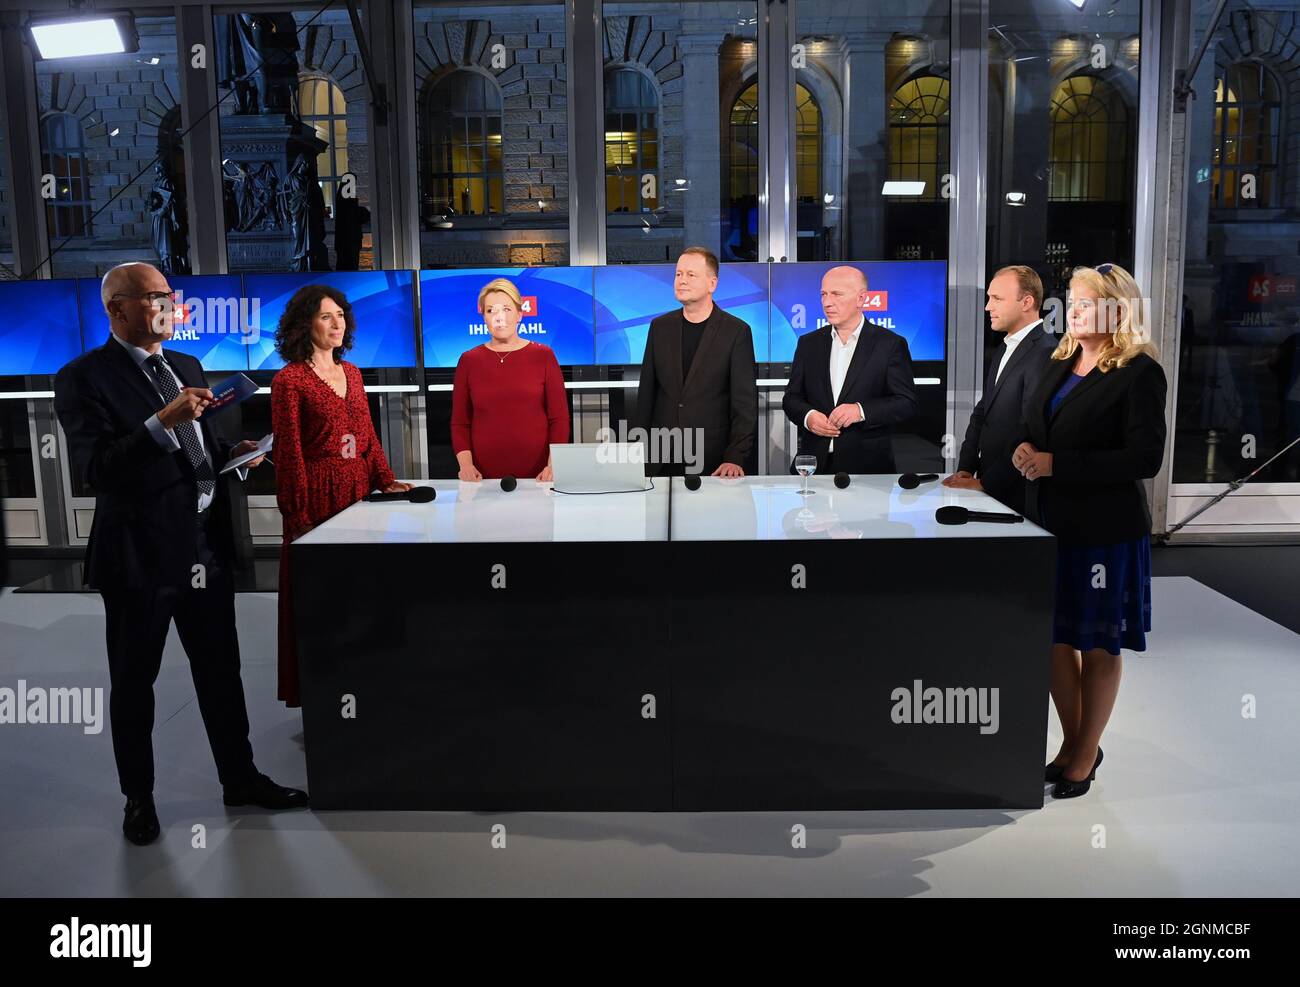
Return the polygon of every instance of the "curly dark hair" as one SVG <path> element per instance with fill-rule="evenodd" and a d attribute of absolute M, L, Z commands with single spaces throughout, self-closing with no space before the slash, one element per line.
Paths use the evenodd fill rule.
<path fill-rule="evenodd" d="M 287 304 L 279 320 L 275 334 L 275 346 L 280 357 L 287 363 L 308 360 L 313 352 L 311 330 L 313 319 L 319 311 L 322 300 L 328 297 L 344 311 L 345 329 L 341 346 L 334 348 L 334 363 L 340 363 L 345 352 L 352 349 L 355 331 L 355 322 L 352 307 L 344 293 L 330 286 L 321 284 L 309 284 L 298 289 Z"/>

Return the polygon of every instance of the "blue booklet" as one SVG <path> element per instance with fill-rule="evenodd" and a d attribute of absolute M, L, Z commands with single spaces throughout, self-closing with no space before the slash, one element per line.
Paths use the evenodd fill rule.
<path fill-rule="evenodd" d="M 257 392 L 258 388 L 254 382 L 242 373 L 235 373 L 228 377 L 219 384 L 211 389 L 213 396 L 204 413 L 210 413 L 232 405 L 240 403 Z"/>

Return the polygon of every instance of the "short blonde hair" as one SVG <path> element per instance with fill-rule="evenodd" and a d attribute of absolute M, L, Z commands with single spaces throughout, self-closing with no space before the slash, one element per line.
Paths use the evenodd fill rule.
<path fill-rule="evenodd" d="M 486 297 L 493 293 L 502 293 L 508 296 L 517 309 L 522 311 L 522 297 L 516 286 L 509 280 L 505 278 L 496 278 L 486 284 L 481 290 L 478 296 L 477 306 L 479 312 L 483 314 Z"/>
<path fill-rule="evenodd" d="M 1105 333 L 1106 339 L 1099 356 L 1097 366 L 1104 373 L 1127 364 L 1140 353 L 1156 358 L 1156 348 L 1149 340 L 1149 334 L 1146 302 L 1133 276 L 1120 266 L 1108 263 L 1092 267 L 1078 267 L 1071 273 L 1070 284 L 1078 283 L 1095 292 L 1103 306 L 1112 306 L 1118 309 L 1119 317 L 1115 330 Z M 1064 360 L 1072 357 L 1080 344 L 1066 331 L 1052 355 L 1053 359 Z"/>

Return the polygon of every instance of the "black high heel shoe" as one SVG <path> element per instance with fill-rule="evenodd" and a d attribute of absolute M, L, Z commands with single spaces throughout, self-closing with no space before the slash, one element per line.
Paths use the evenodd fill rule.
<path fill-rule="evenodd" d="M 1091 772 L 1087 778 L 1077 781 L 1073 781 L 1065 778 L 1063 773 L 1054 786 L 1051 794 L 1054 799 L 1064 799 L 1082 796 L 1088 792 L 1091 784 L 1095 777 L 1097 769 L 1101 762 L 1103 754 L 1099 746 L 1098 755 Z"/>
<path fill-rule="evenodd" d="M 1064 774 L 1065 766 L 1050 763 L 1046 766 L 1045 773 L 1045 782 L 1054 784 L 1062 780 Z M 1102 750 L 1099 746 L 1097 757 L 1094 764 L 1090 778 L 1095 777 L 1095 773 L 1102 760 L 1103 754 Z"/>

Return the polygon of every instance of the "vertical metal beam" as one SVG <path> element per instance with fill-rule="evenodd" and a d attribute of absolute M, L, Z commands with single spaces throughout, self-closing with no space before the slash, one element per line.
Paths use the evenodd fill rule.
<path fill-rule="evenodd" d="M 215 108 L 219 95 L 216 84 L 215 45 L 212 7 L 208 4 L 189 4 L 176 7 L 176 30 L 178 69 L 181 81 L 181 123 L 186 136 L 183 142 L 190 238 L 189 247 L 191 268 L 195 274 L 215 274 L 228 272 L 222 187 L 221 148 L 219 124 L 219 109 Z M 196 68 L 193 64 L 195 45 L 203 45 L 206 67 Z"/>
<path fill-rule="evenodd" d="M 1162 101 L 1161 78 L 1162 65 L 1160 19 L 1164 3 L 1160 0 L 1144 0 L 1141 4 L 1138 129 L 1135 185 L 1134 247 L 1134 276 L 1139 286 L 1149 290 L 1155 261 L 1153 257 L 1157 157 L 1156 144 L 1168 133 L 1146 123 L 1160 118 Z"/>
<path fill-rule="evenodd" d="M 983 291 L 985 280 L 987 218 L 988 76 L 988 5 L 980 0 L 952 0 L 951 11 L 952 118 L 950 160 L 954 164 L 955 194 L 949 207 L 949 228 L 946 433 L 953 439 L 945 443 L 948 469 L 954 468 L 958 448 L 983 380 Z"/>
<path fill-rule="evenodd" d="M 569 196 L 570 263 L 574 265 L 604 264 L 606 260 L 606 202 L 602 142 L 604 113 L 603 98 L 603 16 L 601 0 L 565 0 L 569 153 L 568 158 Z"/>
<path fill-rule="evenodd" d="M 411 0 L 396 0 L 386 4 L 367 4 L 364 28 L 370 48 L 375 78 L 367 78 L 367 86 L 372 102 L 380 85 L 388 108 L 383 120 L 375 113 L 373 103 L 366 105 L 370 138 L 370 181 L 371 229 L 376 242 L 376 267 L 384 269 L 407 269 L 420 267 L 417 155 L 417 119 L 414 86 L 414 61 L 413 14 Z"/>
<path fill-rule="evenodd" d="M 761 8 L 759 12 L 759 142 L 760 146 L 759 187 L 760 260 L 769 258 L 781 262 L 797 259 L 794 235 L 794 129 L 792 124 L 794 109 L 794 72 L 791 62 L 795 15 L 784 0 L 759 0 Z"/>
<path fill-rule="evenodd" d="M 11 11 L 0 15 L 0 100 L 0 121 L 6 129 L 7 139 L 4 144 L 6 173 L 9 177 L 10 223 L 15 270 L 18 276 L 51 278 L 51 265 L 46 261 L 49 247 L 44 202 L 40 195 L 40 151 L 39 118 L 33 58 L 24 38 L 22 11 Z"/>

